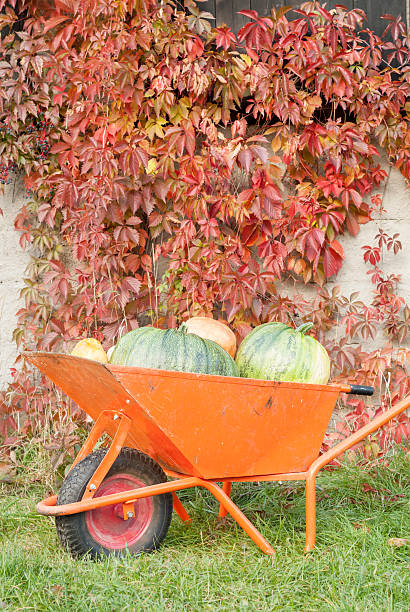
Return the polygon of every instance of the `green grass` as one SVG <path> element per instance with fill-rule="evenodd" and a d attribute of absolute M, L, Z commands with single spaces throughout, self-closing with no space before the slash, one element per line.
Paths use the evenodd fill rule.
<path fill-rule="evenodd" d="M 0 610 L 98 610 L 246 610 L 383 612 L 388 611 L 408 611 L 410 606 L 410 563 L 409 546 L 396 547 L 388 543 L 389 538 L 410 538 L 409 494 L 410 474 L 408 459 L 403 451 L 390 458 L 389 466 L 381 468 L 374 465 L 364 470 L 348 465 L 332 472 L 324 472 L 318 479 L 318 534 L 316 551 L 304 555 L 304 485 L 296 483 L 235 484 L 232 497 L 274 546 L 276 557 L 266 557 L 230 519 L 220 521 L 216 518 L 217 504 L 206 491 L 192 490 L 181 493 L 181 498 L 194 520 L 194 524 L 186 526 L 175 516 L 162 548 L 157 552 L 135 558 L 109 559 L 96 563 L 87 560 L 74 561 L 60 547 L 52 520 L 35 514 L 35 502 L 49 493 L 46 486 L 38 483 L 24 484 L 25 473 L 33 480 L 33 462 L 20 469 L 18 484 L 3 485 L 0 501 Z"/>

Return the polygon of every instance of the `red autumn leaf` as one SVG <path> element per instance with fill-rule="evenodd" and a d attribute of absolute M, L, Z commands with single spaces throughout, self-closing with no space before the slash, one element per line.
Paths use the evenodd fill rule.
<path fill-rule="evenodd" d="M 338 241 L 334 240 L 331 244 L 328 245 L 324 252 L 323 259 L 323 263 L 326 279 L 337 273 L 340 269 L 343 263 L 344 253 L 343 249 Z"/>
<path fill-rule="evenodd" d="M 381 249 L 376 247 L 372 247 L 368 245 L 366 245 L 361 248 L 365 251 L 364 252 L 363 258 L 366 263 L 370 263 L 372 266 L 376 265 L 380 262 L 381 256 Z"/>
<path fill-rule="evenodd" d="M 350 192 L 349 193 L 351 198 L 354 204 L 359 208 L 362 202 L 362 197 L 356 190 L 352 189 L 348 191 Z"/>
<path fill-rule="evenodd" d="M 141 281 L 137 278 L 128 276 L 129 277 L 125 277 L 123 282 L 123 286 L 127 287 L 129 290 L 137 294 L 140 292 L 141 285 Z"/>
<path fill-rule="evenodd" d="M 350 234 L 354 236 L 358 235 L 359 229 L 359 224 L 357 220 L 354 215 L 349 212 L 348 213 L 346 217 L 346 222 L 347 228 Z"/>
<path fill-rule="evenodd" d="M 368 483 L 364 483 L 363 482 L 362 487 L 363 492 L 368 493 L 366 492 L 377 493 L 377 490 L 369 484 Z"/>
<path fill-rule="evenodd" d="M 306 255 L 306 256 L 311 262 L 315 259 L 320 252 L 323 244 L 325 240 L 325 234 L 321 229 L 317 228 L 302 228 L 296 232 L 295 236 L 300 236 L 297 241 L 298 246 L 302 255 Z"/>
<path fill-rule="evenodd" d="M 47 33 L 50 30 L 54 28 L 64 22 L 70 18 L 68 16 L 65 16 L 61 17 L 55 17 L 48 20 L 44 21 L 43 32 L 43 34 Z"/>
<path fill-rule="evenodd" d="M 168 186 L 166 182 L 162 180 L 157 180 L 153 185 L 153 189 L 158 198 L 164 202 L 166 201 L 166 197 L 168 192 Z"/>
<path fill-rule="evenodd" d="M 252 151 L 248 148 L 243 148 L 239 153 L 237 158 L 242 168 L 245 172 L 249 172 L 250 169 L 253 161 L 253 155 Z"/>
<path fill-rule="evenodd" d="M 254 190 L 252 189 L 248 189 L 243 191 L 238 195 L 237 200 L 240 203 L 244 203 L 249 201 L 254 195 Z"/>
<path fill-rule="evenodd" d="M 258 227 L 254 225 L 248 225 L 244 227 L 241 233 L 241 239 L 243 243 L 247 246 L 251 246 L 257 243 L 260 237 L 260 231 Z"/>
<path fill-rule="evenodd" d="M 105 147 L 107 142 L 111 144 L 115 144 L 116 140 L 116 135 L 120 127 L 115 123 L 105 126 L 100 128 L 95 132 L 94 137 L 97 142 L 101 142 Z"/>
<path fill-rule="evenodd" d="M 251 145 L 251 149 L 256 156 L 263 162 L 261 163 L 266 163 L 269 157 L 269 154 L 267 148 L 259 145 Z"/>
<path fill-rule="evenodd" d="M 222 47 L 226 50 L 234 43 L 236 42 L 236 38 L 230 28 L 226 26 L 222 26 L 215 28 L 216 34 L 216 47 Z"/>

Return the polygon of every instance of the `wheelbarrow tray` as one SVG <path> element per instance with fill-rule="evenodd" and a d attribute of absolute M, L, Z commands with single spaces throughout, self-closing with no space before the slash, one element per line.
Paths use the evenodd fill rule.
<path fill-rule="evenodd" d="M 304 472 L 318 456 L 323 438 L 339 393 L 350 389 L 349 385 L 323 385 L 280 382 L 111 365 L 63 354 L 27 353 L 26 357 L 45 374 L 95 421 L 103 410 L 117 410 L 130 418 L 132 422 L 124 445 L 144 451 L 167 470 L 180 474 L 213 480 L 298 472 Z M 115 422 L 107 433 L 112 436 L 115 432 Z"/>

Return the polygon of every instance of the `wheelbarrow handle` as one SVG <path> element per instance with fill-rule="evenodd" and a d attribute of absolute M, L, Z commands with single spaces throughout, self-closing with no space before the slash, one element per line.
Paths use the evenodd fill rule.
<path fill-rule="evenodd" d="M 361 395 L 366 396 L 372 396 L 374 393 L 374 388 L 370 386 L 358 385 L 351 385 L 350 388 L 349 394 Z"/>

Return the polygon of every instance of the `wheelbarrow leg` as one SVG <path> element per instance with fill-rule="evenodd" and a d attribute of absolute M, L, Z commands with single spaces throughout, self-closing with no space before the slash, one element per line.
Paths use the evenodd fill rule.
<path fill-rule="evenodd" d="M 222 489 L 217 485 L 209 481 L 200 481 L 200 485 L 209 490 L 213 495 L 224 507 L 234 519 L 242 528 L 257 546 L 266 554 L 271 555 L 275 554 L 275 551 L 263 536 Z"/>
<path fill-rule="evenodd" d="M 173 508 L 174 510 L 182 521 L 188 523 L 192 523 L 192 520 L 179 499 L 175 492 L 172 492 L 173 502 Z"/>
<path fill-rule="evenodd" d="M 84 458 L 92 452 L 97 442 L 104 432 L 107 424 L 107 418 L 111 418 L 113 413 L 110 411 L 104 411 L 100 413 L 100 414 L 94 424 L 87 438 L 82 447 L 78 453 L 73 463 L 70 468 L 70 471 Z M 109 416 L 107 417 L 107 413 L 108 412 Z"/>
<path fill-rule="evenodd" d="M 314 548 L 316 537 L 316 493 L 315 489 L 316 479 L 316 473 L 308 475 L 306 482 L 306 527 L 305 552 L 313 550 Z"/>
<path fill-rule="evenodd" d="M 318 457 L 311 465 L 307 472 L 306 483 L 306 538 L 305 551 L 309 551 L 314 548 L 316 533 L 316 505 L 315 482 L 318 472 L 326 465 L 356 444 L 410 407 L 410 395 L 387 410 L 380 414 L 375 418 L 355 432 Z"/>
<path fill-rule="evenodd" d="M 116 435 L 119 431 L 122 439 L 121 433 L 125 428 L 126 430 L 125 434 L 129 428 L 129 420 L 126 416 L 122 414 L 119 416 L 115 410 L 104 410 L 98 417 L 93 426 L 87 438 L 70 468 L 70 471 L 84 458 L 92 452 L 97 442 L 106 431 L 109 424 L 114 420 L 118 421 Z"/>
<path fill-rule="evenodd" d="M 122 449 L 131 425 L 131 420 L 126 415 L 122 414 L 118 416 L 118 426 L 107 452 L 88 483 L 85 491 L 83 497 L 84 500 L 92 498 L 110 469 Z M 108 418 L 114 419 L 117 414 L 109 415 L 108 413 Z"/>
<path fill-rule="evenodd" d="M 230 481 L 224 481 L 222 487 L 222 489 L 227 496 L 230 497 L 232 486 L 232 482 Z M 224 517 L 227 515 L 227 511 L 223 504 L 220 504 L 218 517 Z"/>

